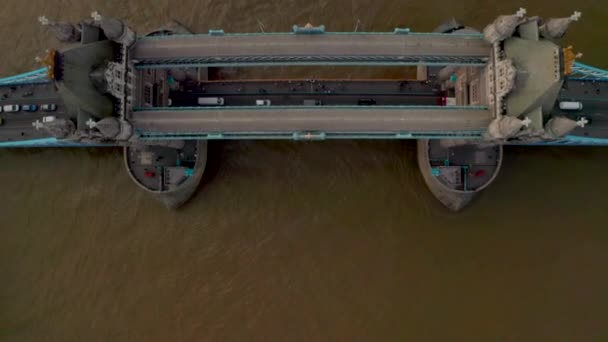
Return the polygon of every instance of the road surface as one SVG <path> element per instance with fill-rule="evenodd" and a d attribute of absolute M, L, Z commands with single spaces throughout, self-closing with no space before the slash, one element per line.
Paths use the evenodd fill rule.
<path fill-rule="evenodd" d="M 345 107 L 315 106 L 317 107 L 240 107 L 222 108 L 218 107 L 187 110 L 171 110 L 173 109 L 133 112 L 131 120 L 136 130 L 147 132 L 182 132 L 186 133 L 201 132 L 215 132 L 219 133 L 238 132 L 303 132 L 310 131 L 333 132 L 396 132 L 457 131 L 484 130 L 492 120 L 492 114 L 487 110 L 465 109 L 451 109 L 427 107 L 408 109 L 401 107 L 388 107 L 382 108 L 373 106 Z"/>

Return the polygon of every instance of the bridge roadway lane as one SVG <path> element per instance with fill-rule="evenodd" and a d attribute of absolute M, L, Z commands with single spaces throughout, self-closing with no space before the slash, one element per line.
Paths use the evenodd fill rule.
<path fill-rule="evenodd" d="M 43 104 L 56 104 L 59 108 L 54 112 L 43 112 L 39 108 L 37 112 L 27 112 L 21 111 L 13 113 L 0 112 L 0 118 L 4 118 L 4 123 L 0 128 L 0 142 L 22 140 L 46 138 L 50 136 L 43 130 L 36 130 L 31 124 L 37 120 L 41 120 L 43 116 L 51 115 L 58 117 L 63 117 L 67 116 L 64 109 L 63 102 L 55 90 L 53 84 L 48 84 L 25 85 L 10 87 L 0 87 L 0 106 L 12 104 L 17 104 L 21 106 L 25 104 L 36 104 L 40 107 Z"/>
<path fill-rule="evenodd" d="M 571 133 L 572 135 L 599 138 L 608 138 L 608 82 L 587 80 L 583 81 L 575 80 L 567 80 L 558 97 L 558 100 L 551 114 L 554 116 L 565 116 L 575 120 L 582 115 L 592 122 L 583 128 L 577 128 Z M 559 109 L 559 101 L 571 101 L 580 102 L 584 105 L 582 110 L 566 111 Z"/>
<path fill-rule="evenodd" d="M 444 56 L 485 58 L 491 56 L 491 46 L 480 37 L 460 35 L 419 35 L 397 34 L 356 34 L 352 33 L 338 34 L 327 33 L 315 35 L 278 34 L 274 35 L 226 35 L 222 36 L 204 35 L 187 35 L 139 38 L 130 51 L 130 57 L 140 62 L 151 62 L 163 60 L 193 59 L 207 57 L 288 56 L 306 57 L 369 56 L 389 56 L 396 57 L 419 56 Z"/>
<path fill-rule="evenodd" d="M 383 108 L 376 106 L 344 107 L 319 106 L 313 107 L 272 107 L 264 108 L 256 107 L 211 108 L 188 110 L 177 110 L 169 108 L 165 110 L 139 111 L 133 112 L 131 119 L 135 129 L 145 132 L 182 132 L 186 133 L 201 132 L 227 133 L 232 132 L 300 132 L 311 131 L 334 132 L 397 132 L 453 131 L 485 130 L 493 118 L 489 110 L 435 108 L 427 107 L 415 109 L 408 109 L 396 107 L 387 107 Z"/>

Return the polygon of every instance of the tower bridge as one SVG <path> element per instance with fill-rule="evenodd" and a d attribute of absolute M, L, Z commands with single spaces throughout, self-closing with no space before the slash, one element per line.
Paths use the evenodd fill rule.
<path fill-rule="evenodd" d="M 440 202 L 457 211 L 493 181 L 502 165 L 503 144 L 548 145 L 608 145 L 608 72 L 576 61 L 582 56 L 558 44 L 570 25 L 582 16 L 577 12 L 565 18 L 542 19 L 521 9 L 516 13 L 499 17 L 481 32 L 452 21 L 432 32 L 421 33 L 400 27 L 391 32 L 326 32 L 324 26 L 294 26 L 292 32 L 231 34 L 217 29 L 198 35 L 175 23 L 140 37 L 121 20 L 106 17 L 96 13 L 77 24 L 55 22 L 42 16 L 39 21 L 68 46 L 62 50 L 48 52 L 44 68 L 0 80 L 1 101 L 4 109 L 0 116 L 0 146 L 125 146 L 125 165 L 131 177 L 142 188 L 156 195 L 172 208 L 181 205 L 193 194 L 204 172 L 207 140 L 233 139 L 282 139 L 305 140 L 346 139 L 417 139 L 418 162 L 426 183 Z M 390 66 L 404 76 L 407 67 L 416 67 L 416 79 L 312 79 L 224 80 L 210 78 L 214 70 L 277 66 Z"/>

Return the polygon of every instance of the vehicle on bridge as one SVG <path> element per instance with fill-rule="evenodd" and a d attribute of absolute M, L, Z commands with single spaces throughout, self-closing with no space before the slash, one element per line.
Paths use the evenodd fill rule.
<path fill-rule="evenodd" d="M 42 123 L 49 123 L 55 121 L 56 117 L 54 116 L 45 116 L 43 117 L 42 118 Z"/>
<path fill-rule="evenodd" d="M 202 106 L 223 106 L 225 102 L 223 97 L 199 97 L 197 103 Z"/>
<path fill-rule="evenodd" d="M 12 105 L 4 105 L 2 109 L 3 109 L 3 111 L 7 113 L 11 113 L 20 111 L 20 105 L 15 105 L 16 104 Z"/>
<path fill-rule="evenodd" d="M 44 111 L 50 112 L 58 110 L 57 109 L 57 105 L 55 104 L 43 104 L 42 106 L 41 104 L 41 109 Z"/>
<path fill-rule="evenodd" d="M 38 105 L 34 104 L 27 104 L 22 106 L 23 111 L 30 112 L 34 112 L 38 111 Z"/>
<path fill-rule="evenodd" d="M 367 98 L 365 99 L 359 99 L 358 101 L 358 105 L 361 106 L 369 106 L 376 105 L 376 100 L 372 98 Z"/>
<path fill-rule="evenodd" d="M 573 101 L 561 101 L 559 104 L 559 108 L 562 110 L 581 110 L 583 109 L 583 105 L 581 102 Z"/>
<path fill-rule="evenodd" d="M 307 99 L 303 100 L 303 105 L 306 106 L 319 106 L 323 104 L 321 100 L 313 99 Z"/>

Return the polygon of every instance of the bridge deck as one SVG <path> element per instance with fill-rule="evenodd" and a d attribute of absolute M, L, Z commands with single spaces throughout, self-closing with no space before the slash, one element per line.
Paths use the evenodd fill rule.
<path fill-rule="evenodd" d="M 218 63 L 222 61 L 239 62 L 271 61 L 292 62 L 312 62 L 316 61 L 326 63 L 333 61 L 347 62 L 360 60 L 372 62 L 387 61 L 391 62 L 424 61 L 431 62 L 484 63 L 491 53 L 491 46 L 478 36 L 454 35 L 365 34 L 346 33 L 342 34 L 299 35 L 292 34 L 272 35 L 227 35 L 223 36 L 205 35 L 187 35 L 143 38 L 137 41 L 131 50 L 130 57 L 145 65 L 161 64 Z"/>
<path fill-rule="evenodd" d="M 132 113 L 131 121 L 135 129 L 141 132 L 194 133 L 261 132 L 397 132 L 452 131 L 464 131 L 485 130 L 492 119 L 491 113 L 484 108 L 455 107 L 451 108 L 430 106 L 417 108 L 411 107 L 350 106 L 340 107 L 325 106 L 307 107 L 283 107 L 273 106 L 272 108 L 248 107 L 223 107 L 182 109 L 164 108 L 136 111 Z"/>

